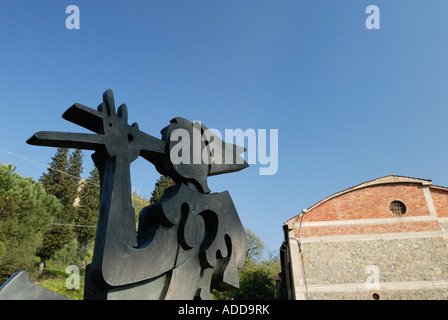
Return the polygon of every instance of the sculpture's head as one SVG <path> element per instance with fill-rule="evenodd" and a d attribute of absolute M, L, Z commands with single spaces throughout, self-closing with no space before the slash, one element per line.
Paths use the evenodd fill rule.
<path fill-rule="evenodd" d="M 210 176 L 238 171 L 248 167 L 247 162 L 239 155 L 245 151 L 245 148 L 230 143 L 226 143 L 210 130 L 199 122 L 192 122 L 180 117 L 176 117 L 170 121 L 170 125 L 161 130 L 162 139 L 166 144 L 166 149 L 165 153 L 169 156 L 169 160 L 159 164 L 155 164 L 157 168 L 162 174 L 168 175 L 176 182 L 188 180 L 194 182 L 200 192 L 207 193 L 210 191 L 207 185 L 207 177 Z"/>
<path fill-rule="evenodd" d="M 123 103 L 116 112 L 113 91 L 107 90 L 103 95 L 103 102 L 96 110 L 77 103 L 72 106 L 63 114 L 63 118 L 97 134 L 88 134 L 44 131 L 35 133 L 26 143 L 36 145 L 86 149 L 98 151 L 105 150 L 110 157 L 118 155 L 125 158 L 130 163 L 140 156 L 153 163 L 161 174 L 169 176 L 176 182 L 192 182 L 202 194 L 211 192 L 207 185 L 207 176 L 239 171 L 249 166 L 240 155 L 246 150 L 242 147 L 223 141 L 199 122 L 193 123 L 183 118 L 178 117 L 171 120 L 169 125 L 161 131 L 162 135 L 162 141 L 139 130 L 137 123 L 127 125 L 127 108 Z"/>

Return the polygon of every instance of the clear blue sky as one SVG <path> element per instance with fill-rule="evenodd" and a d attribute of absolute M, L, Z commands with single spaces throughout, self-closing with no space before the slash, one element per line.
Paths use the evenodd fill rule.
<path fill-rule="evenodd" d="M 279 171 L 273 176 L 260 176 L 257 164 L 241 172 L 209 178 L 209 185 L 213 191 L 229 190 L 244 225 L 259 235 L 269 248 L 278 250 L 283 238 L 282 223 L 330 194 L 377 177 L 393 174 L 432 179 L 434 184 L 448 186 L 448 18 L 448 1 L 442 0 L 349 0 L 292 0 L 268 0 L 97 1 L 39 1 L 1 0 L 0 8 L 0 148 L 44 164 L 48 163 L 56 149 L 26 145 L 25 141 L 36 131 L 47 130 L 85 132 L 80 128 L 62 119 L 61 114 L 76 101 L 94 108 L 101 102 L 103 92 L 109 88 L 114 90 L 116 104 L 127 103 L 130 123 L 137 121 L 143 131 L 158 137 L 160 131 L 173 117 L 180 116 L 192 120 L 201 120 L 207 127 L 220 129 L 279 129 Z M 152 165 L 141 159 L 133 163 L 133 186 L 148 198 L 158 174 Z M 38 179 L 46 169 L 0 150 L 1 163 L 15 163 L 20 174 Z M 76 4 L 80 10 L 80 30 L 68 30 L 65 26 L 66 6 Z M 365 26 L 366 6 L 376 4 L 380 10 L 380 30 L 368 30 Z M 91 153 L 85 152 L 85 178 L 92 168 Z"/>

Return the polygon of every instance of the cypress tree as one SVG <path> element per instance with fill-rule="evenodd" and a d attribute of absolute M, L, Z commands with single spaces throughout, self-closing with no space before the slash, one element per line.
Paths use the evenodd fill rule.
<path fill-rule="evenodd" d="M 48 194 L 54 195 L 61 203 L 64 207 L 67 203 L 66 194 L 66 190 L 65 186 L 68 178 L 65 174 L 67 170 L 67 159 L 69 148 L 58 148 L 49 165 L 48 172 L 43 174 L 39 180 L 42 184 Z"/>
<path fill-rule="evenodd" d="M 73 222 L 75 213 L 74 204 L 78 191 L 78 186 L 80 179 L 80 175 L 82 171 L 82 150 L 77 150 L 73 151 L 68 158 L 69 148 L 58 148 L 50 163 L 48 170 L 39 180 L 42 184 L 48 194 L 53 195 L 58 199 L 63 206 L 63 208 L 58 214 L 53 216 L 53 223 L 58 223 L 50 225 L 44 236 L 43 243 L 37 253 L 41 260 L 39 274 L 41 275 L 44 269 L 46 260 L 50 258 L 58 251 L 64 247 L 72 239 L 71 231 L 68 227 L 62 226 L 57 224 L 69 224 Z"/>
<path fill-rule="evenodd" d="M 68 190 L 72 191 L 66 196 L 70 196 L 69 202 L 73 204 L 75 200 L 78 195 L 78 191 L 80 187 L 80 183 L 81 179 L 80 177 L 83 170 L 83 154 L 81 149 L 75 149 L 70 155 L 68 161 L 67 171 L 68 175 Z"/>
<path fill-rule="evenodd" d="M 94 168 L 90 173 L 88 180 L 84 182 L 81 190 L 79 194 L 79 205 L 76 209 L 76 215 L 75 224 L 80 226 L 74 228 L 76 235 L 77 241 L 85 247 L 87 247 L 94 239 L 96 232 L 96 228 L 92 227 L 97 225 L 98 215 L 99 217 L 100 191 L 100 183 L 99 172 L 97 168 Z M 83 264 L 85 264 L 85 258 L 87 251 L 84 254 Z"/>
<path fill-rule="evenodd" d="M 169 187 L 175 185 L 174 181 L 168 176 L 163 176 L 163 175 L 155 182 L 155 187 L 151 195 L 150 202 L 151 205 L 161 200 L 165 190 Z"/>

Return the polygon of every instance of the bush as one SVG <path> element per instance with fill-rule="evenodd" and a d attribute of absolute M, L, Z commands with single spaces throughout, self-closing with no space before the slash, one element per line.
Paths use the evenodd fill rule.
<path fill-rule="evenodd" d="M 270 270 L 265 265 L 257 263 L 253 263 L 252 261 L 246 261 L 246 266 L 239 271 L 240 288 L 238 290 L 230 291 L 229 294 L 230 298 L 234 300 L 275 300 L 275 282 L 274 277 Z"/>

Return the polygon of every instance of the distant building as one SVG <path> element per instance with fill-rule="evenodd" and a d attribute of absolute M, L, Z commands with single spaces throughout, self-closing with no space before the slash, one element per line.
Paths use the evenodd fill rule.
<path fill-rule="evenodd" d="M 79 196 L 82 189 L 87 183 L 87 180 L 84 178 L 80 178 L 78 183 L 77 194 L 77 195 L 74 201 L 73 206 L 78 207 L 80 204 L 80 196 Z"/>
<path fill-rule="evenodd" d="M 285 239 L 280 250 L 282 270 L 279 290 L 283 299 L 448 299 L 448 188 L 433 185 L 430 180 L 391 175 L 366 182 L 334 194 L 318 202 L 303 213 L 291 218 L 283 224 Z"/>

